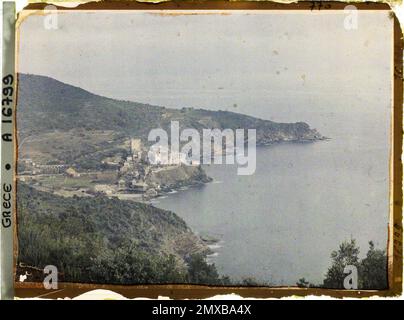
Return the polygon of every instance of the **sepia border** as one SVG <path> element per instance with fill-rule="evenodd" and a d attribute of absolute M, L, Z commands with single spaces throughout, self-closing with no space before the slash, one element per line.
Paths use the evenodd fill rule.
<path fill-rule="evenodd" d="M 28 297 L 60 298 L 69 297 L 74 297 L 90 290 L 99 289 L 107 289 L 119 293 L 128 298 L 144 297 L 153 298 L 164 296 L 176 299 L 199 299 L 211 297 L 215 295 L 236 294 L 246 298 L 277 298 L 291 296 L 325 295 L 337 298 L 349 297 L 396 296 L 402 293 L 403 254 L 402 249 L 402 165 L 401 161 L 402 145 L 403 65 L 403 46 L 402 33 L 398 19 L 392 12 L 394 41 L 394 48 L 392 57 L 394 77 L 392 92 L 393 96 L 391 139 L 392 139 L 390 159 L 390 205 L 387 252 L 388 258 L 388 276 L 389 290 L 340 290 L 317 288 L 279 287 L 220 287 L 200 285 L 115 285 L 68 283 L 59 283 L 59 290 L 46 290 L 41 283 L 35 283 L 15 282 L 15 296 L 23 298 Z M 345 2 L 302 2 L 287 4 L 263 1 L 258 2 L 238 1 L 190 1 L 153 3 L 139 2 L 96 2 L 84 3 L 72 8 L 52 4 L 62 11 L 91 10 L 167 10 L 168 14 L 170 10 L 300 10 L 304 11 L 317 10 L 342 10 L 351 3 Z M 353 3 L 358 10 L 391 10 L 387 4 L 377 3 Z M 48 3 L 31 3 L 19 14 L 17 26 L 26 15 L 23 11 L 34 10 L 43 10 Z M 17 215 L 14 209 L 14 255 L 18 253 L 17 232 Z M 14 195 L 14 208 L 16 208 L 16 199 Z M 14 125 L 17 118 L 14 111 Z M 16 139 L 16 126 L 13 133 Z M 14 165 L 16 169 L 17 154 Z M 16 181 L 14 176 L 14 187 L 16 187 Z"/>

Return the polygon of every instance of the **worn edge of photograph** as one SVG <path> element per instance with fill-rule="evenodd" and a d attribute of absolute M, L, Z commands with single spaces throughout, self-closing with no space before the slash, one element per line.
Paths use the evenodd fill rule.
<path fill-rule="evenodd" d="M 348 297 L 393 296 L 400 295 L 402 288 L 402 174 L 401 154 L 402 148 L 402 104 L 403 100 L 402 71 L 402 55 L 403 49 L 401 28 L 398 20 L 394 15 L 394 57 L 393 106 L 391 140 L 390 169 L 390 204 L 388 242 L 388 274 L 389 290 L 340 290 L 316 288 L 282 287 L 219 287 L 200 285 L 108 285 L 69 283 L 59 283 L 59 290 L 46 290 L 41 283 L 26 283 L 14 282 L 14 276 L 8 280 L 13 282 L 14 290 L 2 291 L 2 296 L 13 294 L 18 297 L 42 297 L 46 298 L 73 297 L 95 289 L 104 289 L 111 290 L 128 298 L 143 297 L 155 298 L 162 296 L 179 299 L 190 298 L 207 298 L 215 295 L 230 294 L 236 294 L 246 298 L 277 298 L 291 296 L 326 295 L 337 298 Z M 164 2 L 155 4 L 135 2 L 101 2 L 87 3 L 71 8 L 55 6 L 62 10 L 203 10 L 246 10 L 250 9 L 259 10 L 343 10 L 348 3 L 340 2 L 323 3 L 321 8 L 317 2 L 302 2 L 290 4 L 282 4 L 264 1 L 260 2 L 217 1 L 185 2 Z M 2 175 L 3 185 L 12 178 L 11 189 L 17 193 L 15 175 L 18 143 L 16 134 L 15 117 L 11 120 L 3 113 L 2 140 Z M 14 65 L 14 58 L 15 54 L 13 44 L 14 40 L 12 36 L 7 39 L 3 36 L 3 57 L 6 56 L 7 66 L 3 76 L 3 100 L 6 92 L 4 88 L 13 87 L 15 93 L 12 97 L 9 108 L 15 108 L 15 104 L 18 99 L 18 95 L 16 91 L 18 80 L 15 70 L 10 70 L 10 65 Z M 13 259 L 5 262 L 2 258 L 2 272 L 10 269 L 10 265 L 15 270 L 15 257 L 18 251 L 17 233 L 18 229 L 18 220 L 16 214 L 16 197 L 13 193 L 11 210 L 13 215 L 11 226 L 14 238 Z M 372 3 L 354 3 L 358 10 L 389 10 L 388 4 Z M 44 10 L 47 3 L 32 3 L 18 14 L 17 26 L 26 16 L 24 10 Z M 9 234 L 2 229 L 2 254 L 7 252 L 10 247 Z M 11 133 L 9 144 L 5 143 L 4 136 Z M 6 79 L 4 75 L 12 75 L 13 82 Z M 2 195 L 3 199 L 8 191 L 2 188 Z M 14 170 L 14 175 L 9 175 Z M 9 167 L 12 160 L 13 165 Z"/>

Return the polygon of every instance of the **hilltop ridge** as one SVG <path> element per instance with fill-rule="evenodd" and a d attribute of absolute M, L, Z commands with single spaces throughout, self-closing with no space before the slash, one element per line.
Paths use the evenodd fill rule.
<path fill-rule="evenodd" d="M 18 132 L 20 137 L 57 130 L 66 131 L 78 128 L 84 128 L 88 130 L 109 130 L 139 137 L 146 142 L 149 131 L 156 128 L 168 129 L 171 121 L 175 120 L 180 122 L 180 128 L 211 129 L 235 129 L 240 128 L 257 130 L 257 145 L 264 145 L 285 141 L 314 141 L 324 138 L 321 134 L 304 122 L 290 123 L 279 123 L 233 112 L 189 108 L 175 109 L 134 102 L 113 99 L 94 94 L 82 89 L 45 76 L 19 73 L 18 78 L 18 97 L 17 110 Z"/>

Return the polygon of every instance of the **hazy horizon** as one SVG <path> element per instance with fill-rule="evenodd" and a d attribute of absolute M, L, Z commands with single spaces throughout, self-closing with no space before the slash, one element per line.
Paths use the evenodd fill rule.
<path fill-rule="evenodd" d="M 392 39 L 385 36 L 392 33 L 392 22 L 387 11 L 373 12 L 358 12 L 358 30 L 345 30 L 344 25 L 346 14 L 342 11 L 338 13 L 325 12 L 287 13 L 256 13 L 238 12 L 227 14 L 163 16 L 156 13 L 116 12 L 73 12 L 58 14 L 58 30 L 45 30 L 43 16 L 32 15 L 22 22 L 20 32 L 18 71 L 52 77 L 60 81 L 83 88 L 93 93 L 113 98 L 176 108 L 188 107 L 229 110 L 278 121 L 303 121 L 308 119 L 278 119 L 278 114 L 293 109 L 293 113 L 309 112 L 324 108 L 324 103 L 333 104 L 338 98 L 338 112 L 373 112 L 372 107 L 375 103 L 389 107 L 391 99 L 391 55 Z"/>

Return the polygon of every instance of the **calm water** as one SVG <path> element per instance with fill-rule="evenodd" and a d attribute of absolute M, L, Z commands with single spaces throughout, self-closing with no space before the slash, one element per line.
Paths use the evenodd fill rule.
<path fill-rule="evenodd" d="M 197 189 L 193 188 L 170 195 L 155 202 L 156 206 L 174 211 L 185 220 L 195 232 L 217 236 L 220 240 L 210 260 L 216 264 L 220 273 L 236 279 L 248 277 L 278 285 L 293 285 L 301 276 L 315 283 L 320 283 L 330 263 L 330 254 L 342 241 L 356 238 L 360 247 L 362 256 L 367 252 L 367 241 L 372 240 L 380 247 L 385 247 L 387 240 L 388 206 L 388 137 L 389 123 L 388 112 L 383 111 L 378 114 L 370 113 L 357 117 L 350 114 L 317 113 L 307 116 L 311 124 L 333 140 L 302 144 L 282 144 L 257 149 L 257 172 L 251 176 L 237 176 L 235 166 L 223 165 L 205 166 L 208 175 L 214 178 L 214 182 Z"/>

